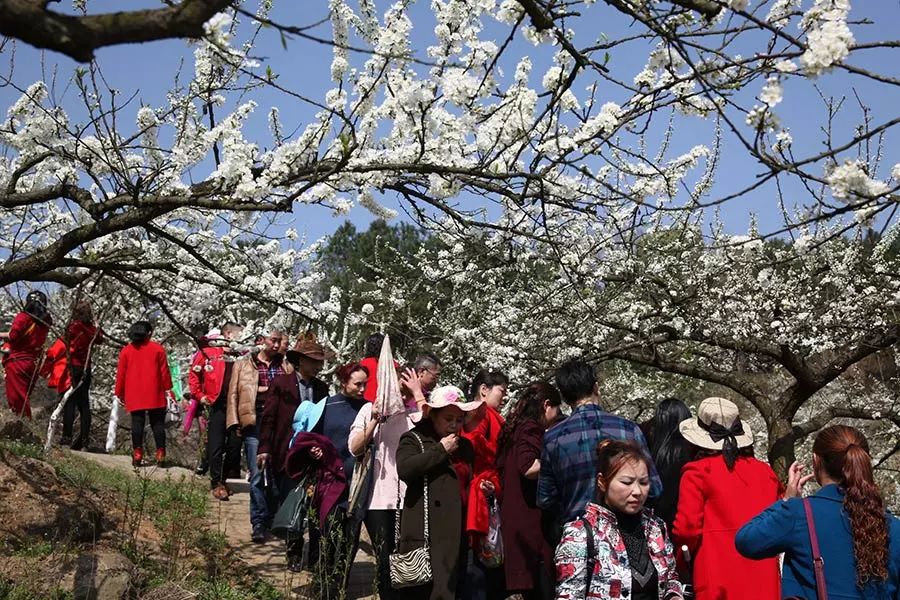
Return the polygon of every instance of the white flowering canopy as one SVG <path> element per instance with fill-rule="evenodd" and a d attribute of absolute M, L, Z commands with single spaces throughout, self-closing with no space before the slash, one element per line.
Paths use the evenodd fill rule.
<path fill-rule="evenodd" d="M 578 0 L 560 5 L 538 0 L 434 0 L 429 4 L 328 1 L 328 20 L 315 27 L 304 11 L 269 1 L 223 4 L 190 48 L 191 78 L 175 77 L 163 104 L 132 107 L 104 84 L 100 61 L 70 74 L 78 99 L 55 93 L 53 81 L 9 82 L 20 93 L 0 127 L 0 286 L 61 284 L 107 300 L 106 316 L 118 323 L 157 310 L 184 332 L 191 323 L 224 316 L 244 322 L 294 323 L 317 327 L 326 346 L 346 358 L 377 313 L 346 314 L 347 299 L 337 287 L 324 299 L 311 293 L 321 278 L 314 263 L 320 242 L 300 235 L 308 207 L 321 206 L 343 216 L 356 205 L 385 220 L 405 213 L 442 243 L 417 281 L 383 281 L 384 304 L 401 312 L 414 283 L 435 297 L 433 318 L 444 352 L 512 370 L 515 379 L 545 374 L 554 362 L 579 353 L 722 384 L 747 399 L 767 423 L 770 451 L 809 434 L 824 417 L 872 415 L 871 407 L 826 406 L 807 421 L 794 423 L 807 401 L 862 358 L 897 343 L 896 219 L 900 171 L 894 140 L 900 79 L 875 67 L 896 64 L 898 45 L 888 34 L 899 15 L 893 3 L 850 4 L 849 0 Z M 332 48 L 327 89 L 312 90 L 306 70 L 273 68 L 266 49 L 324 42 Z M 760 387 L 753 373 L 732 373 L 740 355 L 779 365 L 779 383 Z M 262 107 L 270 129 L 263 134 L 251 125 Z M 295 103 L 312 112 L 286 118 Z"/>

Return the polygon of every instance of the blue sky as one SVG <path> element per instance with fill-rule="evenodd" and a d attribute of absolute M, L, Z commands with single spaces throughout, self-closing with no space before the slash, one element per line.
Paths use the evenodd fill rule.
<path fill-rule="evenodd" d="M 160 106 L 181 62 L 184 77 L 193 73 L 192 47 L 180 39 L 146 44 L 102 49 L 96 54 L 105 79 L 126 97 L 137 91 L 136 100 L 124 114 L 132 118 L 141 104 Z M 267 31 L 254 53 L 279 76 L 279 83 L 320 100 L 332 85 L 330 81 L 331 47 L 295 39 L 288 41 L 286 50 L 275 32 Z M 59 54 L 40 51 L 18 42 L 13 60 L 8 46 L 0 67 L 21 88 L 42 77 L 48 79 L 56 71 L 57 100 L 75 116 L 79 114 L 75 89 L 66 88 L 77 63 Z M 825 108 L 809 82 L 791 80 L 785 84 L 785 101 L 777 111 L 795 139 L 795 148 L 802 153 L 819 151 Z M 836 72 L 815 82 L 825 95 L 847 95 L 847 110 L 855 110 L 854 88 L 871 106 L 876 122 L 895 116 L 900 102 L 900 91 Z M 265 120 L 270 106 L 278 106 L 286 133 L 303 127 L 317 109 L 271 89 L 253 93 L 259 106 L 245 133 L 264 147 L 271 139 Z M 727 204 L 721 211 L 730 232 L 745 232 L 751 211 L 758 214 L 763 230 L 778 229 L 781 220 L 773 196 L 773 188 L 768 187 Z M 900 21 L 900 3 L 894 1 L 872 0 L 856 3 L 850 16 L 855 19 L 871 17 L 876 25 L 853 27 L 858 42 L 896 38 L 896 23 Z M 726 137 L 714 192 L 722 195 L 751 183 L 758 168 L 736 146 L 736 140 Z M 597 23 L 590 31 L 577 30 L 579 43 L 586 43 L 604 33 L 614 38 L 628 33 L 628 21 L 602 2 L 590 7 L 592 19 L 581 18 L 580 25 Z M 295 212 L 295 227 L 311 239 L 332 232 L 345 219 L 333 217 L 330 210 L 313 206 L 300 206 Z M 303 24 L 327 17 L 327 1 L 277 2 L 273 17 L 282 23 Z M 642 41 L 612 53 L 610 66 L 617 75 L 631 77 L 643 67 L 649 49 Z M 672 155 L 711 140 L 712 123 L 691 120 L 676 128 Z M 900 77 L 900 61 L 896 50 L 867 51 L 853 59 L 853 64 L 893 77 Z M 433 36 L 434 18 L 427 2 L 418 2 L 411 10 L 414 27 L 414 43 L 421 59 Z M 552 55 L 548 47 L 536 48 L 519 38 L 512 44 L 512 57 L 529 52 L 535 65 L 531 84 L 538 87 Z M 899 147 L 889 134 L 882 177 L 900 157 Z M 110 0 L 88 0 L 91 12 L 124 9 L 123 3 Z M 354 208 L 349 219 L 362 228 L 373 219 L 366 209 Z M 7 107 L 19 97 L 15 89 L 0 87 L 0 106 Z M 499 43 L 507 31 L 503 24 L 489 23 L 485 31 Z M 855 119 L 844 120 L 837 125 L 838 140 L 849 134 Z M 327 22 L 313 33 L 324 38 L 330 37 L 330 26 Z M 611 88 L 604 100 L 623 101 L 620 91 Z M 762 82 L 754 89 L 741 91 L 742 97 L 751 98 L 761 90 Z M 127 8 L 159 5 L 154 2 L 129 2 Z M 367 57 L 355 54 L 350 61 L 357 66 Z M 382 13 L 389 4 L 378 0 L 375 4 Z M 505 64 L 506 78 L 512 75 L 513 65 Z M 803 190 L 788 188 L 803 200 Z M 384 203 L 396 206 L 396 199 L 387 197 Z M 618 29 L 604 31 L 604 24 Z M 804 10 L 812 0 L 804 0 Z M 760 3 L 751 0 L 751 8 Z"/>

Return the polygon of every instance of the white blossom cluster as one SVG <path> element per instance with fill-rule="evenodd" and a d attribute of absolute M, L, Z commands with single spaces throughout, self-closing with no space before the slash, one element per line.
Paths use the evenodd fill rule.
<path fill-rule="evenodd" d="M 800 26 L 806 31 L 807 48 L 801 57 L 801 62 L 807 74 L 815 77 L 824 73 L 848 56 L 850 48 L 854 42 L 854 37 L 847 23 L 850 6 L 849 0 L 816 0 L 814 5 L 804 16 Z"/>

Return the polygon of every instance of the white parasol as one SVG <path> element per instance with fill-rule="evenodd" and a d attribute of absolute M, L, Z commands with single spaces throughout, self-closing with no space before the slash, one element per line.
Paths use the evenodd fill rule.
<path fill-rule="evenodd" d="M 400 390 L 400 385 L 390 344 L 389 336 L 385 335 L 378 361 L 376 375 L 378 388 L 373 408 L 384 418 L 403 413 L 406 411 Z M 375 428 L 372 440 L 367 446 L 363 454 L 356 460 L 350 485 L 349 498 L 350 513 L 355 519 L 360 520 L 364 518 L 371 489 L 371 479 L 370 474 L 374 462 L 375 452 L 380 430 L 380 423 Z"/>

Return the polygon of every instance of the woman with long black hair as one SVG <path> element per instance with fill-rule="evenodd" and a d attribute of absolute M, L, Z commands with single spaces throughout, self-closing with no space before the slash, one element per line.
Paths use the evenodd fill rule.
<path fill-rule="evenodd" d="M 691 447 L 681 434 L 679 426 L 682 421 L 691 418 L 690 410 L 684 402 L 676 398 L 667 398 L 658 405 L 654 416 L 646 425 L 645 432 L 651 456 L 663 483 L 663 490 L 660 496 L 648 501 L 648 505 L 665 523 L 668 529 L 671 530 L 677 507 L 682 467 L 691 459 Z"/>
<path fill-rule="evenodd" d="M 102 342 L 102 333 L 94 322 L 93 314 L 90 304 L 85 301 L 80 301 L 74 307 L 72 317 L 65 334 L 65 343 L 68 350 L 69 361 L 68 368 L 73 391 L 67 399 L 64 407 L 61 445 L 70 445 L 74 451 L 88 448 L 91 424 L 90 399 L 89 395 L 91 383 L 91 358 L 94 344 Z M 72 439 L 76 410 L 80 419 L 79 437 Z"/>
<path fill-rule="evenodd" d="M 530 384 L 521 391 L 501 430 L 498 443 L 497 462 L 504 494 L 500 509 L 504 547 L 504 569 L 508 594 L 519 593 L 527 600 L 544 600 L 554 597 L 553 550 L 542 531 L 541 510 L 536 506 L 537 481 L 540 468 L 540 456 L 544 431 L 558 419 L 562 399 L 556 388 L 547 383 L 539 381 Z"/>

